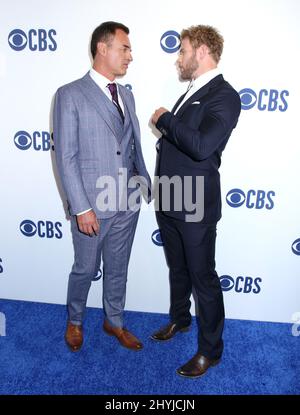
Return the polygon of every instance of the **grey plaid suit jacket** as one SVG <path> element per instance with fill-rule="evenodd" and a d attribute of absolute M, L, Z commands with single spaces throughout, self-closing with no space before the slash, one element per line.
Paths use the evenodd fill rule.
<path fill-rule="evenodd" d="M 99 191 L 96 187 L 96 180 L 103 175 L 113 177 L 118 187 L 118 177 L 119 169 L 124 167 L 124 162 L 120 156 L 121 143 L 118 139 L 118 134 L 115 123 L 115 109 L 108 98 L 87 73 L 83 78 L 63 86 L 56 91 L 53 116 L 53 125 L 55 152 L 57 167 L 67 199 L 71 215 L 93 208 L 98 218 L 102 219 L 111 217 L 116 213 L 110 211 L 102 212 L 97 209 L 96 200 Z M 141 185 L 140 189 L 145 199 L 149 202 L 151 197 L 151 181 L 146 168 L 142 153 L 139 123 L 135 111 L 135 104 L 133 94 L 125 87 L 118 85 L 122 100 L 130 116 L 133 131 L 135 146 L 135 162 L 136 174 L 145 178 L 145 185 Z"/>

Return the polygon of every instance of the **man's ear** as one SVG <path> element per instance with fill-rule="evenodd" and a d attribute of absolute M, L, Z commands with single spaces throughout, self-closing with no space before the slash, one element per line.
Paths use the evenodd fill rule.
<path fill-rule="evenodd" d="M 103 42 L 98 42 L 97 45 L 97 52 L 102 56 L 106 56 L 107 50 L 107 44 Z"/>
<path fill-rule="evenodd" d="M 199 59 L 202 60 L 209 54 L 209 48 L 204 44 L 203 44 L 197 48 L 197 52 L 196 52 Z"/>

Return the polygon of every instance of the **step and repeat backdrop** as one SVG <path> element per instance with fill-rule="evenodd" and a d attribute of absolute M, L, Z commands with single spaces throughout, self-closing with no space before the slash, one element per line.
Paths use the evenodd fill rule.
<path fill-rule="evenodd" d="M 1 120 L 0 139 L 1 205 L 0 228 L 0 298 L 65 304 L 68 277 L 73 261 L 73 251 L 69 219 L 66 212 L 64 197 L 57 178 L 52 133 L 52 111 L 54 95 L 58 87 L 81 77 L 90 69 L 89 43 L 92 32 L 101 22 L 109 20 L 119 21 L 129 26 L 133 58 L 127 74 L 120 82 L 134 92 L 142 133 L 142 147 L 149 172 L 154 175 L 156 135 L 149 122 L 152 113 L 160 106 L 171 108 L 188 85 L 179 82 L 175 64 L 181 30 L 192 25 L 209 24 L 219 29 L 225 40 L 224 52 L 219 66 L 224 76 L 240 94 L 242 105 L 240 120 L 223 154 L 221 170 L 223 216 L 218 225 L 216 263 L 224 294 L 227 318 L 283 322 L 293 322 L 300 312 L 300 268 L 299 171 L 300 157 L 299 116 L 300 88 L 299 84 L 300 4 L 299 0 L 218 0 L 162 1 L 116 0 L 112 2 L 101 0 L 53 0 L 46 5 L 40 0 L 0 0 L 0 107 Z M 167 313 L 169 308 L 168 272 L 153 206 L 143 206 L 132 251 L 128 281 L 126 308 L 130 310 Z M 102 273 L 101 268 L 91 287 L 88 306 L 102 307 Z"/>

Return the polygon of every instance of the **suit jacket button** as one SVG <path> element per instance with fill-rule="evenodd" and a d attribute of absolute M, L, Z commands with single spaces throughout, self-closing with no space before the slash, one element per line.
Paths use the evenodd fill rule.
<path fill-rule="evenodd" d="M 117 151 L 117 155 L 120 155 L 122 153 L 119 151 Z"/>

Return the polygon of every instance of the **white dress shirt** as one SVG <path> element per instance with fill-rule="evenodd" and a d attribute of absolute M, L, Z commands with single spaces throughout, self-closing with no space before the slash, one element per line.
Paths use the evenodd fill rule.
<path fill-rule="evenodd" d="M 177 108 L 174 114 L 176 114 L 185 101 L 190 98 L 193 94 L 209 82 L 214 78 L 221 73 L 219 69 L 220 68 L 215 68 L 208 71 L 201 75 L 197 78 L 191 81 L 188 88 L 189 88 L 187 93 L 182 101 Z"/>

